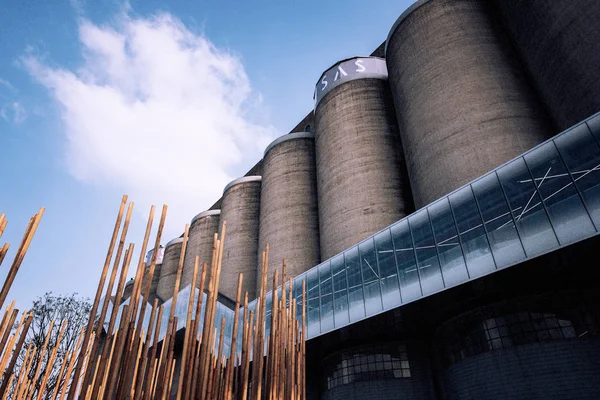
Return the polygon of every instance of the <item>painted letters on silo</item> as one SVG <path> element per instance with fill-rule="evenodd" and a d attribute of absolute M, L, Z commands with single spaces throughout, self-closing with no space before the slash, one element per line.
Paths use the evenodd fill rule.
<path fill-rule="evenodd" d="M 564 130 L 600 110 L 600 81 L 599 77 L 600 54 L 600 1 L 594 0 L 495 0 L 494 3 L 504 18 L 503 22 L 513 42 L 530 73 L 542 98 L 550 111 L 559 131 Z"/>
<path fill-rule="evenodd" d="M 207 263 L 207 268 L 205 282 L 207 288 L 210 276 L 210 268 L 212 260 L 212 255 L 214 236 L 219 231 L 220 210 L 209 210 L 198 214 L 192 221 L 189 230 L 188 239 L 180 288 L 184 288 L 192 282 L 196 256 L 199 256 L 199 261 L 196 288 L 200 283 L 203 263 Z"/>
<path fill-rule="evenodd" d="M 491 11 L 491 4 L 477 0 L 431 0 L 417 2 L 397 20 L 388 37 L 386 55 L 390 83 L 416 207 L 420 208 L 531 148 L 549 136 L 553 131 L 543 107 L 529 81 L 525 70 L 513 49 L 504 30 Z"/>
<path fill-rule="evenodd" d="M 315 92 L 316 156 L 321 258 L 326 259 L 355 244 L 359 241 L 398 220 L 412 210 L 409 188 L 393 105 L 388 85 L 385 60 L 373 57 L 347 59 L 338 63 L 324 73 L 318 81 Z"/>
<path fill-rule="evenodd" d="M 288 277 L 294 277 L 317 265 L 320 259 L 317 190 L 316 183 L 314 134 L 309 132 L 298 132 L 285 135 L 277 139 L 268 146 L 263 157 L 263 169 L 260 208 L 259 249 L 264 249 L 267 242 L 270 247 L 268 276 L 267 280 L 268 290 L 272 287 L 273 272 L 277 268 L 281 268 L 282 260 L 286 259 Z M 260 288 L 260 276 L 257 276 L 256 291 Z M 261 266 L 261 255 L 259 251 L 257 265 Z"/>
<path fill-rule="evenodd" d="M 167 243 L 165 249 L 162 267 L 160 271 L 160 278 L 158 282 L 157 293 L 158 297 L 164 301 L 170 299 L 173 295 L 176 281 L 178 265 L 183 242 L 183 238 L 176 238 Z M 155 269 L 155 276 L 157 271 Z"/>
<path fill-rule="evenodd" d="M 256 263 L 258 251 L 258 237 L 260 206 L 261 176 L 247 176 L 233 181 L 225 187 L 221 205 L 221 228 L 224 221 L 227 225 L 223 253 L 219 292 L 230 298 L 236 300 L 238 274 L 243 272 L 243 282 L 242 293 L 248 292 L 249 298 L 254 299 L 257 267 Z"/>

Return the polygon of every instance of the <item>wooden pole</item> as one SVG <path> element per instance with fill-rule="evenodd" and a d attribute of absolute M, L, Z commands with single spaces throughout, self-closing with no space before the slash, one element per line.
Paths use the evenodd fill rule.
<path fill-rule="evenodd" d="M 101 275 L 97 290 L 88 321 L 88 329 L 86 329 L 74 373 L 73 379 L 67 398 L 69 400 L 74 400 L 77 389 L 82 369 L 85 355 L 87 352 L 89 342 L 93 329 L 94 320 L 97 314 L 98 305 L 102 294 L 106 277 L 112 256 L 116 240 L 127 200 L 126 194 L 122 199 L 119 211 L 105 260 L 104 266 Z"/>
<path fill-rule="evenodd" d="M 20 334 L 17 344 L 14 349 L 12 357 L 8 367 L 5 369 L 4 374 L 2 385 L 0 387 L 0 399 L 8 389 L 8 377 L 7 372 L 13 370 L 17 360 L 20 354 L 23 344 L 25 340 L 30 326 L 33 319 L 33 317 L 30 313 L 27 318 L 24 326 Z"/>

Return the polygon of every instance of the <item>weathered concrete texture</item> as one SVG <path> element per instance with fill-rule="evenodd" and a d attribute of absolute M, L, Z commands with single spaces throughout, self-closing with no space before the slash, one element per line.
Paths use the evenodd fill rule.
<path fill-rule="evenodd" d="M 321 259 L 327 259 L 383 228 L 400 219 L 412 211 L 410 194 L 392 101 L 387 81 L 379 79 L 362 79 L 347 82 L 337 87 L 323 97 L 315 111 L 316 131 L 316 155 L 321 255 Z"/>
<path fill-rule="evenodd" d="M 442 387 L 441 399 L 454 400 L 472 399 L 483 400 L 508 399 L 524 399 L 533 400 L 556 399 L 566 400 L 575 399 L 597 399 L 600 392 L 600 382 L 597 378 L 600 371 L 597 360 L 600 356 L 600 339 L 578 339 L 536 343 L 510 348 L 501 349 L 471 357 L 453 365 L 441 375 Z"/>
<path fill-rule="evenodd" d="M 132 294 L 134 281 L 133 280 L 129 280 L 125 285 L 122 296 L 121 302 L 125 301 L 129 298 L 130 298 Z"/>
<path fill-rule="evenodd" d="M 197 276 L 196 287 L 199 287 L 200 283 L 203 263 L 207 263 L 205 283 L 205 287 L 208 287 L 208 283 L 210 278 L 210 267 L 212 260 L 212 255 L 214 236 L 219 231 L 219 223 L 220 217 L 218 213 L 212 213 L 210 212 L 205 215 L 201 215 L 190 225 L 188 236 L 188 240 L 184 262 L 181 285 L 180 287 L 183 288 L 191 283 L 193 276 L 196 256 L 200 256 Z"/>
<path fill-rule="evenodd" d="M 559 131 L 567 128 L 600 110 L 600 80 L 598 79 L 600 58 L 600 1 L 593 0 L 493 0 L 496 6 L 503 16 L 504 23 L 513 41 L 530 72 L 543 99 L 551 113 Z"/>
<path fill-rule="evenodd" d="M 261 184 L 260 177 L 256 177 L 257 180 L 243 182 L 235 184 L 227 189 L 223 195 L 221 207 L 221 222 L 226 222 L 227 228 L 224 247 L 219 291 L 231 299 L 236 299 L 238 274 L 243 272 L 243 284 L 242 293 L 247 291 L 250 299 L 255 299 L 255 288 L 257 272 L 258 234 L 259 224 Z"/>
<path fill-rule="evenodd" d="M 154 273 L 150 288 L 148 299 L 148 303 L 152 304 L 154 300 L 158 297 L 157 292 L 161 274 L 162 264 L 156 264 Z M 150 269 L 150 266 L 146 266 L 142 287 L 142 294 L 146 290 L 146 286 L 148 281 L 148 277 Z M 159 304 L 163 303 L 162 302 L 162 298 L 161 300 L 159 296 Z M 167 299 L 173 296 L 171 295 Z"/>
<path fill-rule="evenodd" d="M 281 268 L 282 260 L 286 259 L 288 277 L 294 277 L 320 263 L 318 211 L 317 196 L 314 134 L 290 134 L 288 140 L 278 143 L 267 151 L 263 159 L 263 173 L 260 206 L 259 249 L 264 249 L 268 242 L 270 247 L 269 263 L 268 290 L 272 288 L 273 271 L 277 268 Z M 260 277 L 257 277 L 256 290 L 260 289 Z M 257 266 L 260 266 L 262 258 L 259 253 Z"/>
<path fill-rule="evenodd" d="M 157 287 L 157 294 L 160 299 L 164 301 L 170 299 L 173 295 L 176 281 L 178 265 L 183 241 L 182 239 L 176 239 L 176 240 L 169 242 L 165 248 L 163 262 Z"/>
<path fill-rule="evenodd" d="M 404 17 L 389 37 L 386 58 L 399 127 L 406 156 L 410 181 L 416 208 L 422 207 L 531 148 L 554 133 L 544 108 L 527 78 L 527 74 L 502 27 L 491 12 L 489 3 L 476 0 L 432 0 L 423 4 Z"/>

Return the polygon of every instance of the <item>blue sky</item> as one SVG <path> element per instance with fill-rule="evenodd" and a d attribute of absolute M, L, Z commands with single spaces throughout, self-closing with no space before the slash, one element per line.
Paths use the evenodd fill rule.
<path fill-rule="evenodd" d="M 0 213 L 6 213 L 9 224 L 1 242 L 11 242 L 12 248 L 0 272 L 3 280 L 28 220 L 42 206 L 46 207 L 44 218 L 8 298 L 17 300 L 22 309 L 45 292 L 80 294 L 93 297 L 121 196 L 126 193 L 136 203 L 128 240 L 140 245 L 150 204 L 170 204 L 163 243 L 178 235 L 193 216 L 209 207 L 218 198 L 225 183 L 241 175 L 259 159 L 266 144 L 290 130 L 312 108 L 313 87 L 322 71 L 338 60 L 355 55 L 367 55 L 383 41 L 396 18 L 410 5 L 411 1 L 296 1 L 286 0 L 122 1 L 112 0 L 76 1 L 6 0 L 0 6 Z"/>

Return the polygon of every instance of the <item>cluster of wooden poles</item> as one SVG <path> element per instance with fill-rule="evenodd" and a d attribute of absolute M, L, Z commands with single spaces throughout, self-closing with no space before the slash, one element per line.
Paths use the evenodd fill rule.
<path fill-rule="evenodd" d="M 267 315 L 266 304 L 268 245 L 262 255 L 262 281 L 256 310 L 248 310 L 248 293 L 244 295 L 242 325 L 239 329 L 243 274 L 239 275 L 229 354 L 224 354 L 226 319 L 222 318 L 219 332 L 215 327 L 216 311 L 226 225 L 223 221 L 221 236 L 214 235 L 212 258 L 210 266 L 196 257 L 192 283 L 200 281 L 200 291 L 195 302 L 196 291 L 192 286 L 189 297 L 183 342 L 175 353 L 175 343 L 182 338 L 177 333 L 178 318 L 175 313 L 190 225 L 186 225 L 166 333 L 161 331 L 164 307 L 155 300 L 151 308 L 149 322 L 145 325 L 146 300 L 149 294 L 167 209 L 163 206 L 149 269 L 145 257 L 156 208 L 151 208 L 137 266 L 130 303 L 122 307 L 118 322 L 119 307 L 134 249 L 133 242 L 125 249 L 125 243 L 133 206 L 124 195 L 122 200 L 87 325 L 82 327 L 75 348 L 64 356 L 52 394 L 45 389 L 52 368 L 47 368 L 40 377 L 40 362 L 33 372 L 31 362 L 36 352 L 45 357 L 52 329 L 51 325 L 42 349 L 28 346 L 20 369 L 14 370 L 33 317 L 25 311 L 17 327 L 13 328 L 18 312 L 12 303 L 6 310 L 0 328 L 0 370 L 1 374 L 0 399 L 29 399 L 37 388 L 36 399 L 124 399 L 279 400 L 305 400 L 305 336 L 306 328 L 305 283 L 302 284 L 302 316 L 296 316 L 297 303 L 292 294 L 292 279 L 286 292 L 285 260 L 283 264 L 281 299 L 277 291 L 273 292 L 270 335 L 266 330 Z M 43 208 L 31 221 L 1 292 L 0 303 L 1 308 L 43 213 Z M 47 364 L 54 365 L 58 346 L 65 328 L 63 323 Z M 5 215 L 0 215 L 0 237 L 6 225 Z M 9 248 L 6 244 L 0 255 L 0 264 Z M 273 281 L 273 287 L 279 286 L 277 269 Z M 108 318 L 109 298 L 115 304 Z M 120 268 L 117 289 L 112 292 Z M 210 280 L 205 279 L 210 267 Z M 165 338 L 159 342 L 162 332 Z"/>

